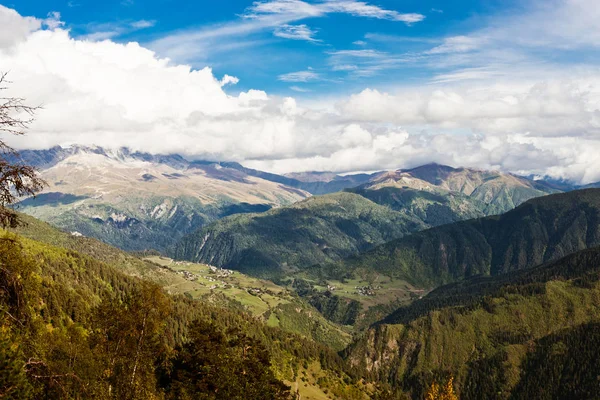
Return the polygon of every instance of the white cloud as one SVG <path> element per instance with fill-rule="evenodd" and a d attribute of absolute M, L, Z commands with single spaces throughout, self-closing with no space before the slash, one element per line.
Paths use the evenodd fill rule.
<path fill-rule="evenodd" d="M 319 40 L 315 39 L 314 36 L 317 33 L 304 24 L 300 25 L 293 25 L 285 24 L 278 27 L 274 30 L 274 35 L 278 37 L 295 40 L 301 40 L 313 42 L 318 42 Z"/>
<path fill-rule="evenodd" d="M 362 50 L 342 50 L 329 52 L 330 55 L 335 56 L 355 57 L 362 58 L 381 58 L 386 56 L 386 53 L 375 50 L 369 49 Z"/>
<path fill-rule="evenodd" d="M 290 89 L 296 92 L 303 93 L 308 93 L 312 91 L 309 89 L 304 88 L 297 86 L 293 85 L 295 86 L 291 86 Z"/>
<path fill-rule="evenodd" d="M 155 26 L 156 21 L 140 20 L 135 21 L 128 21 L 105 23 L 92 23 L 85 26 L 86 33 L 79 38 L 91 41 L 102 41 L 116 38 L 123 35 Z M 62 27 L 65 23 L 60 23 L 63 25 L 57 25 L 51 29 Z"/>
<path fill-rule="evenodd" d="M 226 74 L 220 82 L 221 87 L 222 86 L 231 85 L 236 85 L 238 82 L 239 84 L 239 79 L 236 77 L 231 76 Z"/>
<path fill-rule="evenodd" d="M 447 53 L 466 52 L 475 50 L 479 48 L 483 45 L 485 45 L 485 40 L 481 38 L 476 37 L 462 36 L 455 36 L 444 39 L 444 43 L 426 52 L 428 54 L 442 54 Z"/>
<path fill-rule="evenodd" d="M 321 76 L 317 73 L 311 70 L 303 71 L 294 72 L 283 74 L 278 76 L 278 80 L 286 82 L 306 82 L 313 81 L 321 79 Z"/>
<path fill-rule="evenodd" d="M 49 13 L 48 14 L 47 18 L 43 20 L 43 25 L 44 25 L 50 29 L 54 29 L 63 27 L 65 24 L 61 19 L 61 14 L 58 12 L 54 11 Z"/>
<path fill-rule="evenodd" d="M 544 65 L 543 74 L 531 66 L 526 74 L 496 73 L 513 71 L 485 65 L 439 72 L 446 79 L 421 88 L 395 87 L 391 77 L 388 91 L 367 89 L 348 97 L 339 97 L 334 108 L 328 99 L 320 106 L 309 106 L 296 99 L 273 96 L 261 90 L 250 90 L 235 96 L 226 93 L 223 86 L 237 83 L 237 78 L 226 75 L 218 80 L 209 67 L 196 71 L 185 65 L 176 64 L 135 43 L 120 44 L 109 40 L 98 42 L 74 39 L 69 32 L 59 27 L 44 29 L 40 20 L 22 17 L 11 10 L 0 8 L 0 67 L 11 71 L 11 94 L 24 97 L 32 104 L 45 104 L 27 136 L 8 139 L 19 148 L 43 148 L 58 144 L 82 143 L 111 147 L 128 146 L 134 149 L 158 153 L 176 152 L 197 158 L 240 161 L 249 166 L 279 172 L 314 170 L 348 171 L 408 167 L 433 161 L 452 165 L 502 169 L 522 173 L 548 174 L 588 182 L 600 180 L 600 72 L 597 67 L 563 69 Z M 387 62 L 399 62 L 396 56 L 365 49 L 359 53 L 346 51 L 331 52 L 330 57 L 363 62 L 357 67 L 364 68 L 371 61 L 374 68 Z M 318 72 L 309 69 L 284 75 L 280 79 L 296 82 L 308 82 L 322 79 Z M 461 72 L 479 75 L 479 79 L 462 80 L 450 79 Z M 430 55 L 444 62 L 450 53 Z M 481 50 L 453 53 L 462 56 Z"/>
<path fill-rule="evenodd" d="M 139 20 L 131 23 L 131 27 L 138 29 L 144 29 L 153 27 L 156 25 L 156 21 L 152 20 Z"/>
<path fill-rule="evenodd" d="M 245 18 L 258 18 L 265 15 L 276 14 L 287 15 L 296 19 L 300 19 L 312 17 L 319 17 L 331 13 L 343 13 L 359 17 L 363 17 L 398 21 L 410 24 L 422 21 L 425 17 L 424 15 L 415 13 L 400 13 L 396 11 L 386 9 L 360 1 L 350 0 L 327 0 L 314 3 L 309 3 L 299 0 L 270 0 L 265 1 L 256 1 L 247 11 Z"/>
<path fill-rule="evenodd" d="M 22 17 L 14 10 L 0 5 L 0 49 L 9 47 L 21 41 L 25 40 L 30 33 L 40 28 L 43 22 L 33 17 Z"/>

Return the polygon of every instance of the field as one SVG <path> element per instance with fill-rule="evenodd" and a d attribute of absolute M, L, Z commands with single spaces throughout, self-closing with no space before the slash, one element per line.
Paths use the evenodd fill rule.
<path fill-rule="evenodd" d="M 269 281 L 253 278 L 235 271 L 223 270 L 203 264 L 175 261 L 169 258 L 159 256 L 147 257 L 146 260 L 170 269 L 184 277 L 186 281 L 165 287 L 168 292 L 175 294 L 185 294 L 197 299 L 204 298 L 216 295 L 221 295 L 232 301 L 238 302 L 254 315 L 261 316 L 273 308 L 291 301 L 291 294 L 288 290 Z"/>

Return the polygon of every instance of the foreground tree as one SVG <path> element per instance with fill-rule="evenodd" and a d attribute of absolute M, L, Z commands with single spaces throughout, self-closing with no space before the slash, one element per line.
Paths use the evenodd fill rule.
<path fill-rule="evenodd" d="M 443 385 L 438 384 L 437 382 L 433 382 L 431 386 L 425 396 L 425 400 L 459 400 L 454 390 L 454 383 L 453 385 L 454 378 L 450 377 L 448 381 Z"/>
<path fill-rule="evenodd" d="M 256 340 L 237 330 L 221 331 L 208 322 L 197 320 L 189 329 L 190 342 L 177 348 L 177 356 L 173 361 L 171 367 L 166 369 L 162 378 L 165 388 L 167 399 L 223 399 L 240 400 L 247 399 L 288 400 L 293 398 L 288 386 L 277 379 L 271 369 L 269 355 L 266 349 Z"/>
<path fill-rule="evenodd" d="M 20 161 L 19 153 L 0 137 L 0 227 L 15 227 L 19 224 L 18 214 L 10 208 L 19 197 L 33 195 L 42 189 L 45 183 L 38 175 L 35 168 L 24 164 Z M 8 81 L 6 73 L 1 73 L 0 78 L 0 133 L 6 133 L 19 136 L 24 134 L 27 127 L 31 124 L 33 115 L 38 108 L 24 104 L 25 99 L 13 97 L 2 97 L 1 95 L 7 88 Z"/>

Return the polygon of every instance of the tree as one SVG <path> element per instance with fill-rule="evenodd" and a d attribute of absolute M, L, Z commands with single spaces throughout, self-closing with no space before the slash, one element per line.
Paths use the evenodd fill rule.
<path fill-rule="evenodd" d="M 19 197 L 33 195 L 42 189 L 45 183 L 37 174 L 37 170 L 33 166 L 24 165 L 20 160 L 19 153 L 0 138 L 0 227 L 16 227 L 19 222 L 18 215 L 9 207 L 14 204 Z M 25 100 L 21 98 L 0 96 L 0 132 L 21 136 L 32 122 L 33 115 L 40 108 L 24 105 Z M 0 73 L 0 92 L 7 89 L 6 84 L 11 83 L 6 79 L 7 73 Z"/>
<path fill-rule="evenodd" d="M 433 382 L 431 386 L 425 396 L 425 400 L 459 400 L 454 390 L 454 383 L 453 385 L 454 378 L 451 376 L 445 385 L 440 385 L 436 382 Z"/>
<path fill-rule="evenodd" d="M 269 353 L 260 342 L 235 329 L 223 332 L 209 322 L 198 320 L 190 327 L 189 342 L 177 348 L 177 356 L 163 378 L 166 388 L 166 399 L 223 399 L 240 400 L 245 399 L 286 400 L 292 398 L 289 387 L 277 379 L 271 369 Z"/>

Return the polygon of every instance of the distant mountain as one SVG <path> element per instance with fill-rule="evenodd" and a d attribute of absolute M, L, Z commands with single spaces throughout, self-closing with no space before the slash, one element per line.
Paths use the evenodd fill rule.
<path fill-rule="evenodd" d="M 382 243 L 423 229 L 499 213 L 505 209 L 513 209 L 512 205 L 555 190 L 533 181 L 507 174 L 455 168 L 432 164 L 411 170 L 376 174 L 369 178 L 369 182 L 344 191 L 349 195 L 330 194 L 301 203 L 302 207 L 292 205 L 266 214 L 249 217 L 235 217 L 218 221 L 187 237 L 178 244 L 174 255 L 178 258 L 209 263 L 253 273 L 265 274 L 267 270 L 276 275 L 286 268 L 305 268 L 313 264 L 321 264 L 358 254 Z M 365 220 L 364 215 L 386 215 L 389 220 L 398 221 L 399 213 L 403 225 L 391 228 L 377 222 L 377 234 L 359 227 Z M 324 204 L 336 204 L 336 214 L 322 213 Z M 303 179 L 314 179 L 314 173 L 302 175 Z M 321 176 L 323 181 L 333 178 L 329 174 Z M 318 218 L 318 222 L 307 218 L 307 215 Z M 354 212 L 360 203 L 361 214 Z"/>
<path fill-rule="evenodd" d="M 600 188 L 600 182 L 598 182 L 589 184 L 583 186 L 582 188 Z"/>
<path fill-rule="evenodd" d="M 369 371 L 368 378 L 385 382 L 412 398 L 424 398 L 424 390 L 435 380 L 443 384 L 451 376 L 459 399 L 589 399 L 597 397 L 599 364 L 597 350 L 600 343 L 600 247 L 575 253 L 548 264 L 491 277 L 477 277 L 439 288 L 408 306 L 403 307 L 372 328 L 346 350 L 346 356 L 352 365 Z"/>
<path fill-rule="evenodd" d="M 314 195 L 320 195 L 332 193 L 355 187 L 365 183 L 377 175 L 376 173 L 372 174 L 362 174 L 338 175 L 334 173 L 328 172 L 291 173 L 283 175 L 278 175 L 246 168 L 237 163 L 221 163 L 221 165 L 238 170 L 246 174 L 279 183 L 306 191 Z"/>
<path fill-rule="evenodd" d="M 243 212 L 262 212 L 270 208 L 293 203 L 311 195 L 307 192 L 282 184 L 249 175 L 237 169 L 210 162 L 191 162 L 178 155 L 154 155 L 132 152 L 127 149 L 113 151 L 96 147 L 74 146 L 67 148 L 56 147 L 49 150 L 20 152 L 23 161 L 40 169 L 41 177 L 48 182 L 48 187 L 35 198 L 23 200 L 19 205 L 20 210 L 70 231 L 76 231 L 86 236 L 95 237 L 126 250 L 140 250 L 152 248 L 162 250 L 171 245 L 179 238 L 207 223 L 227 215 Z"/>
<path fill-rule="evenodd" d="M 218 266 L 232 268 L 259 276 L 279 276 L 285 272 L 318 263 L 325 263 L 344 258 L 392 239 L 425 228 L 423 222 L 409 214 L 395 211 L 387 207 L 379 205 L 359 195 L 351 193 L 336 193 L 324 196 L 316 196 L 295 204 L 259 214 L 233 215 L 207 226 L 188 236 L 178 243 L 174 253 L 176 258 L 203 262 Z"/>
<path fill-rule="evenodd" d="M 417 168 L 380 173 L 373 177 L 360 188 L 367 189 L 378 189 L 386 187 L 408 188 L 435 193 L 461 193 L 487 205 L 483 211 L 485 215 L 499 214 L 510 210 L 532 198 L 563 191 L 555 185 L 522 177 L 507 173 L 464 168 L 456 168 L 435 164 L 428 164 Z"/>
<path fill-rule="evenodd" d="M 506 214 L 440 226 L 392 241 L 360 255 L 327 268 L 338 273 L 348 274 L 357 269 L 372 269 L 391 276 L 406 280 L 412 284 L 431 287 L 481 274 L 494 275 L 526 268 L 557 259 L 573 252 L 600 245 L 600 189 L 587 189 L 533 199 Z"/>

